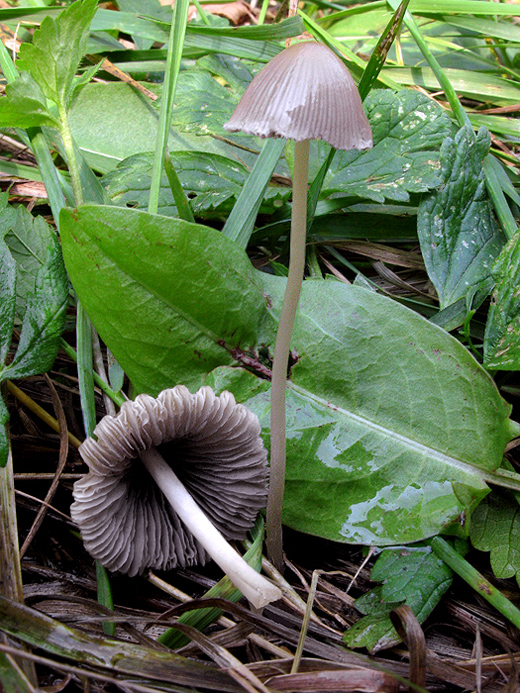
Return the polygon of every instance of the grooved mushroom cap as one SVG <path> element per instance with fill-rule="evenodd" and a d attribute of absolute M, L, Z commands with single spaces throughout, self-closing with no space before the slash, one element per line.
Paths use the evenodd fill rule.
<path fill-rule="evenodd" d="M 263 137 L 280 137 L 302 141 L 308 139 L 323 139 L 337 149 L 362 149 L 372 147 L 372 135 L 357 88 L 348 69 L 338 57 L 326 46 L 313 41 L 293 44 L 273 58 L 251 81 L 230 119 L 223 127 L 230 132 L 240 131 Z"/>
<path fill-rule="evenodd" d="M 208 559 L 205 550 L 183 525 L 138 457 L 138 453 L 155 446 L 208 518 L 227 539 L 242 539 L 253 524 L 260 509 L 265 506 L 267 491 L 267 454 L 260 437 L 260 426 L 256 415 L 236 401 L 229 391 L 216 396 L 211 388 L 203 387 L 193 395 L 183 385 L 160 392 L 157 400 L 145 394 L 123 404 L 117 417 L 105 416 L 94 430 L 94 437 L 88 439 L 78 448 L 90 471 L 84 478 L 74 484 L 74 502 L 71 507 L 72 520 L 79 526 L 87 551 L 107 568 L 134 576 L 147 568 L 166 569 L 203 563 Z"/>

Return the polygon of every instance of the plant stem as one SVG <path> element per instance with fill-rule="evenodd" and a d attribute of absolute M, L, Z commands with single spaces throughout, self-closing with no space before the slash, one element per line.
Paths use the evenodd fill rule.
<path fill-rule="evenodd" d="M 60 128 L 60 133 L 67 158 L 67 162 L 72 184 L 74 195 L 76 206 L 83 204 L 83 194 L 78 164 L 75 154 L 73 141 L 68 120 L 68 115 L 64 104 L 58 104 L 59 115 L 61 127 Z"/>
<path fill-rule="evenodd" d="M 148 212 L 152 214 L 157 214 L 159 200 L 160 186 L 170 126 L 171 113 L 180 66 L 190 0 L 178 0 L 174 5 L 168 45 L 166 67 L 162 90 L 154 158 L 152 170 Z"/>
<path fill-rule="evenodd" d="M 101 389 L 104 394 L 108 395 L 119 408 L 127 399 L 119 392 L 114 391 L 94 370 L 92 374 L 95 384 Z M 71 346 L 62 338 L 60 340 L 60 349 L 76 363 L 77 363 L 78 357 L 75 349 Z"/>
<path fill-rule="evenodd" d="M 309 140 L 295 143 L 289 273 L 275 345 L 273 364 L 271 390 L 271 445 L 269 494 L 267 503 L 266 530 L 267 551 L 269 558 L 278 570 L 283 571 L 282 524 L 282 512 L 285 478 L 286 442 L 285 419 L 286 386 L 290 344 L 303 277 L 305 260 L 309 144 Z"/>
<path fill-rule="evenodd" d="M 201 510 L 173 471 L 154 447 L 141 453 L 139 457 L 175 511 L 186 527 L 202 545 L 211 557 L 222 569 L 233 583 L 250 602 L 257 608 L 261 608 L 272 601 L 282 598 L 280 590 L 251 567 L 245 561 L 231 546 Z"/>
<path fill-rule="evenodd" d="M 472 566 L 442 538 L 437 536 L 431 539 L 429 543 L 435 554 L 441 558 L 448 566 L 471 586 L 477 593 L 491 604 L 516 627 L 520 629 L 520 610 L 513 604 L 491 583 Z"/>
<path fill-rule="evenodd" d="M 7 380 L 6 385 L 9 392 L 14 396 L 26 407 L 47 424 L 50 428 L 58 433 L 60 432 L 60 426 L 57 420 L 41 407 L 36 402 L 20 389 L 11 381 Z M 76 449 L 81 445 L 81 441 L 72 434 L 73 433 L 68 432 L 68 440 Z"/>

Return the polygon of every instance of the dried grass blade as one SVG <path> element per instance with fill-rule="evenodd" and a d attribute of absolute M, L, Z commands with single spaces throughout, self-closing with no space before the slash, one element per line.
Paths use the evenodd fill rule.
<path fill-rule="evenodd" d="M 409 675 L 410 685 L 409 689 L 410 693 L 417 691 L 417 687 L 425 688 L 426 682 L 426 647 L 424 633 L 416 617 L 411 608 L 407 605 L 401 605 L 390 612 L 390 618 L 394 627 L 407 646 L 410 654 L 410 670 Z"/>
<path fill-rule="evenodd" d="M 227 673 L 218 670 L 212 665 L 189 660 L 179 655 L 165 651 L 161 652 L 129 642 L 120 642 L 106 638 L 95 637 L 67 626 L 34 610 L 0 596 L 0 628 L 7 633 L 57 656 L 67 658 L 83 664 L 110 670 L 113 674 L 117 672 L 147 679 L 234 693 L 241 689 Z"/>
<path fill-rule="evenodd" d="M 53 499 L 59 484 L 61 475 L 64 469 L 67 460 L 69 443 L 66 417 L 61 402 L 52 382 L 48 375 L 44 374 L 45 379 L 50 389 L 53 405 L 57 418 L 59 426 L 60 438 L 59 459 L 55 474 L 44 500 L 33 522 L 29 532 L 20 550 L 20 557 L 24 556 L 35 535 L 42 523 L 48 508 Z"/>
<path fill-rule="evenodd" d="M 347 669 L 311 672 L 276 676 L 265 682 L 268 687 L 275 690 L 290 691 L 304 691 L 309 693 L 355 691 L 362 693 L 396 693 L 399 689 L 399 680 L 387 673 L 368 669 L 360 668 L 358 669 Z"/>
<path fill-rule="evenodd" d="M 241 662 L 225 648 L 217 644 L 198 630 L 185 624 L 177 624 L 173 627 L 177 628 L 199 646 L 202 651 L 221 667 L 226 669 L 231 677 L 245 689 L 249 693 L 269 693 L 269 689 Z"/>

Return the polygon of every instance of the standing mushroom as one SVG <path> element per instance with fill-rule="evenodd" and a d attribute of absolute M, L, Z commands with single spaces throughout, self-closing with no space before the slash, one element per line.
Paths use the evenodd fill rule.
<path fill-rule="evenodd" d="M 260 426 L 256 416 L 226 391 L 217 397 L 211 388 L 205 386 L 193 395 L 184 385 L 162 391 L 156 399 L 144 394 L 123 404 L 117 416 L 105 416 L 78 450 L 91 471 L 74 484 L 74 502 L 71 507 L 71 518 L 80 528 L 86 549 L 107 568 L 134 576 L 148 568 L 167 569 L 204 563 L 209 554 L 255 607 L 259 608 L 281 597 L 279 589 L 256 572 L 228 543 L 225 539 L 243 539 L 265 503 L 267 492 L 267 455 L 260 436 Z"/>
<path fill-rule="evenodd" d="M 372 147 L 372 135 L 357 88 L 346 66 L 328 47 L 313 41 L 294 43 L 275 57 L 254 77 L 244 93 L 231 118 L 223 127 L 229 131 L 240 131 L 262 137 L 281 137 L 295 140 L 292 213 L 289 273 L 274 351 L 271 391 L 271 465 L 269 494 L 267 504 L 267 541 L 268 555 L 280 570 L 283 565 L 281 522 L 285 476 L 286 443 L 285 436 L 285 394 L 290 343 L 304 272 L 307 217 L 307 202 L 309 139 L 323 139 L 336 149 L 362 149 Z"/>

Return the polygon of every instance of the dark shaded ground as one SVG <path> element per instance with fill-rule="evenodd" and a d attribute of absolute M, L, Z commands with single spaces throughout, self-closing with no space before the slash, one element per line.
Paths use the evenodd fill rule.
<path fill-rule="evenodd" d="M 373 559 L 366 560 L 366 548 L 336 544 L 287 530 L 285 536 L 287 563 L 285 578 L 305 602 L 314 570 L 326 571 L 319 579 L 314 605 L 316 620 L 310 625 L 296 679 L 287 677 L 302 625 L 303 609 L 282 601 L 266 608 L 260 617 L 249 610 L 246 604 L 224 606 L 225 619 L 207 628 L 203 641 L 180 648 L 179 653 L 193 658 L 212 659 L 219 668 L 234 670 L 233 655 L 255 675 L 252 682 L 235 677 L 236 690 L 279 690 L 335 690 L 390 691 L 407 688 L 393 676 L 419 678 L 426 673 L 426 688 L 431 691 L 481 690 L 491 692 L 516 690 L 520 657 L 520 634 L 458 578 L 422 628 L 426 639 L 425 661 L 419 657 L 421 637 L 413 635 L 410 622 L 408 646 L 402 645 L 369 657 L 364 653 L 354 654 L 341 647 L 342 633 L 360 617 L 352 602 L 375 585 L 369 579 Z M 59 456 L 59 437 L 10 394 L 11 426 L 20 544 L 24 546 L 22 569 L 26 604 L 80 630 L 102 636 L 102 625 L 96 599 L 96 576 L 93 561 L 83 548 L 69 516 L 73 480 L 86 470 L 72 444 L 54 497 L 49 499 L 39 528 L 27 545 L 26 541 L 55 474 Z M 187 597 L 167 595 L 145 576 L 132 579 L 114 575 L 112 585 L 117 621 L 116 638 L 155 645 L 155 638 L 166 628 L 156 621 Z M 189 690 L 175 685 L 136 679 L 123 684 L 104 683 L 112 677 L 106 671 L 63 660 L 41 650 L 34 651 L 52 662 L 36 665 L 41 689 L 46 691 Z M 81 417 L 73 364 L 60 353 L 50 377 L 64 409 L 70 431 L 81 439 Z M 157 576 L 196 600 L 222 576 L 216 567 L 211 565 L 199 569 L 185 570 Z M 24 392 L 56 418 L 48 379 L 37 377 L 18 383 Z M 489 570 L 488 555 L 473 551 L 467 558 L 497 585 Z M 519 602 L 520 593 L 514 580 L 497 584 L 513 602 Z M 79 667 L 82 674 L 60 671 L 60 662 Z M 419 658 L 419 672 L 410 674 L 409 655 Z M 213 653 L 211 642 L 225 649 Z M 99 414 L 103 415 L 102 398 L 98 396 Z"/>

